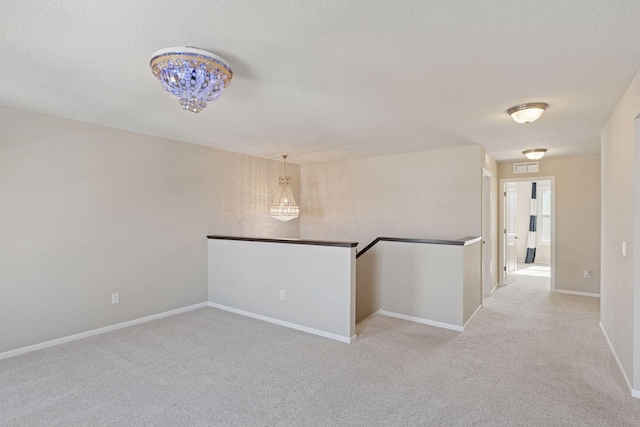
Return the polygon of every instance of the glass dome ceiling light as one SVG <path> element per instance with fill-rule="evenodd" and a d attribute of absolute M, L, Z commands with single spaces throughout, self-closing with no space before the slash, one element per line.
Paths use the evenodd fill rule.
<path fill-rule="evenodd" d="M 547 149 L 541 148 L 534 148 L 536 149 L 531 149 L 523 151 L 523 153 L 528 159 L 533 160 L 538 160 L 542 158 L 545 154 L 547 151 Z"/>
<path fill-rule="evenodd" d="M 531 103 L 521 104 L 511 108 L 506 112 L 518 123 L 527 124 L 539 119 L 542 114 L 548 106 L 548 104 L 539 102 L 537 103 Z"/>
<path fill-rule="evenodd" d="M 173 96 L 179 99 L 183 109 L 197 113 L 206 107 L 208 102 L 215 101 L 222 93 L 224 89 L 230 84 L 233 74 L 226 60 L 212 53 L 194 47 L 175 47 L 158 50 L 153 54 L 150 63 L 152 73 L 159 79 L 163 87 Z"/>
<path fill-rule="evenodd" d="M 283 221 L 288 221 L 297 218 L 299 215 L 299 207 L 295 202 L 291 187 L 291 178 L 286 175 L 286 158 L 289 156 L 285 154 L 282 157 L 284 162 L 283 165 L 283 175 L 279 177 L 279 191 L 270 209 L 270 217 Z"/>

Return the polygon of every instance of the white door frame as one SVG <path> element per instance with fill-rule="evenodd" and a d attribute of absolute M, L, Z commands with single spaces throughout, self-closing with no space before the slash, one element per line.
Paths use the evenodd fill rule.
<path fill-rule="evenodd" d="M 492 206 L 491 205 L 491 178 L 493 174 L 483 167 L 482 172 L 482 221 L 481 225 L 482 245 L 482 297 L 489 297 L 496 285 L 492 280 L 491 269 L 493 261 L 492 258 L 493 238 L 491 219 Z"/>
<path fill-rule="evenodd" d="M 499 183 L 500 195 L 499 199 L 500 233 L 502 237 L 505 224 L 504 209 L 504 199 L 503 194 L 505 186 L 504 184 L 508 182 L 520 182 L 549 181 L 551 190 L 551 233 L 550 256 L 550 291 L 555 293 L 555 246 L 556 242 L 555 223 L 556 218 L 555 209 L 556 202 L 555 199 L 556 195 L 555 186 L 555 176 L 549 176 L 533 177 L 511 178 L 500 179 Z M 500 284 L 503 285 L 503 277 L 502 270 L 505 266 L 506 261 L 504 256 L 503 239 L 499 239 L 500 248 L 499 252 L 500 262 Z"/>
<path fill-rule="evenodd" d="M 518 197 L 517 184 L 514 182 L 507 182 L 503 184 L 503 216 L 504 220 L 502 237 L 501 241 L 504 260 L 504 266 L 502 266 L 502 278 L 501 285 L 505 286 L 516 281 L 518 268 L 517 260 L 517 240 L 520 236 L 517 236 L 518 204 Z"/>

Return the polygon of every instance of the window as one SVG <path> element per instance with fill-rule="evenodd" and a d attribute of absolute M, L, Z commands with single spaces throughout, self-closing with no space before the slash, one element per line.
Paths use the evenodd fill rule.
<path fill-rule="evenodd" d="M 542 244 L 549 244 L 551 241 L 551 191 L 549 187 L 541 187 L 539 190 L 539 208 L 538 231 L 538 241 Z"/>

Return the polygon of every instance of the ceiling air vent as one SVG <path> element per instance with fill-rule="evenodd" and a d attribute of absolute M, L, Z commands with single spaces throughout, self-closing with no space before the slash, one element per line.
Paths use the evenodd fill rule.
<path fill-rule="evenodd" d="M 538 173 L 539 171 L 539 163 L 537 162 L 529 162 L 525 163 L 515 163 L 514 166 L 514 173 L 516 174 L 529 173 Z"/>

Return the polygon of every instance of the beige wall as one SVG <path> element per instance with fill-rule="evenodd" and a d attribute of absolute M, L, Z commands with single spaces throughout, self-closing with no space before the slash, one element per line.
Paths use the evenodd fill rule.
<path fill-rule="evenodd" d="M 465 324 L 482 304 L 481 275 L 481 242 L 477 240 L 466 245 L 432 244 L 409 242 L 381 241 L 360 256 L 357 261 L 357 269 L 356 322 L 360 322 L 380 310 L 389 315 L 407 318 L 436 326 L 462 331 Z"/>
<path fill-rule="evenodd" d="M 302 166 L 302 204 L 305 213 L 301 217 L 301 237 L 307 239 L 320 239 L 357 241 L 359 251 L 377 237 L 441 238 L 450 239 L 480 235 L 481 205 L 481 169 L 479 145 L 456 148 L 307 165 Z"/>
<path fill-rule="evenodd" d="M 207 233 L 272 237 L 299 237 L 299 220 L 283 223 L 269 218 L 268 206 L 275 194 L 282 163 L 25 111 L 0 107 L 0 243 L 0 353 L 9 350 L 205 301 L 207 296 Z M 299 199 L 299 165 L 288 168 L 294 180 L 295 196 Z M 120 292 L 120 304 L 111 305 L 111 293 Z"/>
<path fill-rule="evenodd" d="M 540 172 L 535 174 L 513 174 L 513 162 L 499 163 L 499 179 L 518 178 L 555 177 L 555 288 L 559 290 L 600 294 L 600 155 L 561 158 L 545 157 L 539 162 Z M 591 269 L 591 278 L 587 279 L 582 276 L 585 268 Z"/>
<path fill-rule="evenodd" d="M 640 226 L 639 211 L 634 212 L 634 201 L 638 204 L 639 195 L 634 192 L 634 184 L 637 192 L 639 162 L 636 148 L 639 138 L 633 125 L 640 110 L 640 86 L 636 77 L 611 115 L 602 132 L 601 144 L 602 162 L 602 277 L 601 322 L 628 379 L 636 390 L 640 390 L 640 324 L 640 285 L 635 271 L 640 265 L 640 260 L 634 259 L 639 251 L 638 242 L 633 236 Z M 628 256 L 622 256 L 621 246 L 624 240 L 628 245 Z"/>

